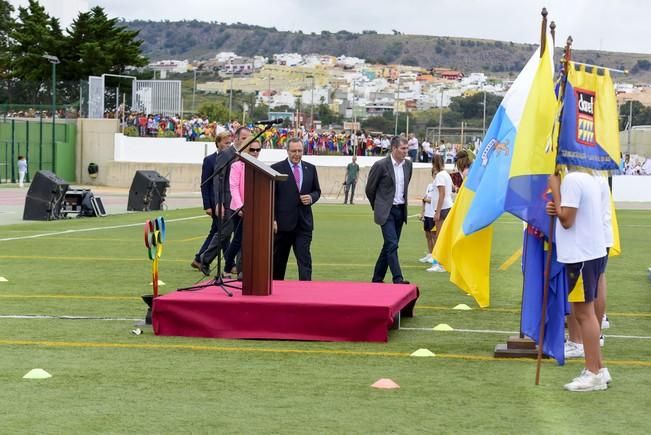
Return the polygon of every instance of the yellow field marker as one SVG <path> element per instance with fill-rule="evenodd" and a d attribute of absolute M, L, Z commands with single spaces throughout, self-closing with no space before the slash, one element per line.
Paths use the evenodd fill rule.
<path fill-rule="evenodd" d="M 522 248 L 518 248 L 499 268 L 498 270 L 503 271 L 507 270 L 510 266 L 521 258 L 522 254 Z"/>

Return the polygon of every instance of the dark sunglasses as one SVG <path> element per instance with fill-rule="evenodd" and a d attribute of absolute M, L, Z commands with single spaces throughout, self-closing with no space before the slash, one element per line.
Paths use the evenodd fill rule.
<path fill-rule="evenodd" d="M 252 152 L 260 152 L 261 150 L 261 148 L 249 148 L 249 151 Z"/>

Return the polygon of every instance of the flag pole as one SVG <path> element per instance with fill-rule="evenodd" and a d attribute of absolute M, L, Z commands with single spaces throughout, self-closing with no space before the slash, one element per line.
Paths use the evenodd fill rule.
<path fill-rule="evenodd" d="M 611 72 L 620 73 L 626 75 L 630 74 L 628 70 L 617 69 L 586 63 L 584 63 L 573 61 L 572 64 L 577 65 L 581 65 L 592 68 L 597 69 L 607 70 Z"/>
<path fill-rule="evenodd" d="M 551 269 L 551 261 L 553 250 L 555 223 L 555 218 L 550 215 L 548 239 L 548 247 L 545 264 L 543 292 L 543 299 L 541 311 L 541 317 L 539 335 L 539 341 L 536 370 L 535 386 L 540 384 L 540 371 L 542 359 L 542 355 L 544 340 L 547 304 L 549 292 Z M 572 37 L 570 36 L 567 40 L 562 63 L 563 66 L 562 75 L 563 73 L 561 91 L 559 94 L 559 101 L 565 92 L 565 86 L 567 82 L 567 72 L 570 65 Z M 555 166 L 554 173 L 558 175 L 558 167 Z"/>
<path fill-rule="evenodd" d="M 543 16 L 541 27 L 541 35 L 540 58 L 542 58 L 545 46 L 546 46 L 546 25 L 548 12 L 545 7 L 541 11 L 542 18 Z M 525 234 L 524 238 L 523 249 L 522 264 L 526 264 L 527 240 L 528 223 L 524 230 Z M 524 334 L 522 329 L 523 317 L 522 302 L 521 304 L 520 329 L 520 338 L 524 340 Z M 526 271 L 523 271 L 523 279 L 522 294 L 521 301 L 524 301 L 525 281 L 525 277 Z M 552 21 L 550 25 L 552 35 L 553 39 L 555 35 L 555 23 Z"/>

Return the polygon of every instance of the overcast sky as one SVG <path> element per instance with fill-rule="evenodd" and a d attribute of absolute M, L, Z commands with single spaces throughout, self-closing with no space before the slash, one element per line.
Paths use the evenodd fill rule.
<path fill-rule="evenodd" d="M 110 17 L 119 17 L 129 20 L 140 19 L 158 21 L 167 19 L 171 21 L 192 19 L 230 23 L 239 22 L 295 31 L 311 32 L 348 30 L 354 32 L 373 30 L 383 33 L 391 33 L 392 29 L 409 34 L 468 37 L 530 43 L 538 43 L 540 11 L 543 6 L 547 7 L 550 20 L 556 21 L 558 46 L 570 35 L 574 38 L 574 48 L 645 53 L 651 54 L 651 0 L 377 0 L 112 0 L 40 0 L 49 12 L 60 17 L 66 26 L 80 10 L 99 5 L 105 9 Z M 9 0 L 14 4 L 26 4 L 28 0 Z"/>

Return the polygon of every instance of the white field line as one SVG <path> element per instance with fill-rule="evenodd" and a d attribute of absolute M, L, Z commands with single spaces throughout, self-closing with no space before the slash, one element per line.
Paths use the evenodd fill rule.
<path fill-rule="evenodd" d="M 127 318 L 98 317 L 82 316 L 54 315 L 0 315 L 0 319 L 48 319 L 71 320 L 90 320 L 113 321 L 138 321 L 143 319 Z"/>
<path fill-rule="evenodd" d="M 52 315 L 0 315 L 0 319 L 28 319 L 32 320 L 47 319 L 70 320 L 88 320 L 111 321 L 140 321 L 143 319 L 129 318 L 95 317 L 89 316 Z M 508 335 L 519 334 L 517 331 L 490 330 L 456 329 L 451 330 L 453 331 L 441 331 L 444 332 L 458 332 L 484 334 L 504 334 Z M 651 339 L 651 336 L 639 336 L 617 335 L 604 335 L 604 337 L 609 338 L 636 339 Z M 419 331 L 438 332 L 440 331 L 435 331 L 431 328 L 403 327 L 400 327 L 400 330 L 407 331 Z"/>
<path fill-rule="evenodd" d="M 6 238 L 1 238 L 0 242 L 7 241 L 13 241 L 17 240 L 30 239 L 60 235 L 64 235 L 83 232 L 106 230 L 140 226 L 144 226 L 144 222 L 138 223 L 119 225 L 79 229 L 37 234 L 26 236 L 22 236 Z M 166 223 L 171 222 L 175 222 L 203 218 L 208 215 L 199 215 L 201 216 L 196 216 L 174 219 L 166 220 Z"/>

